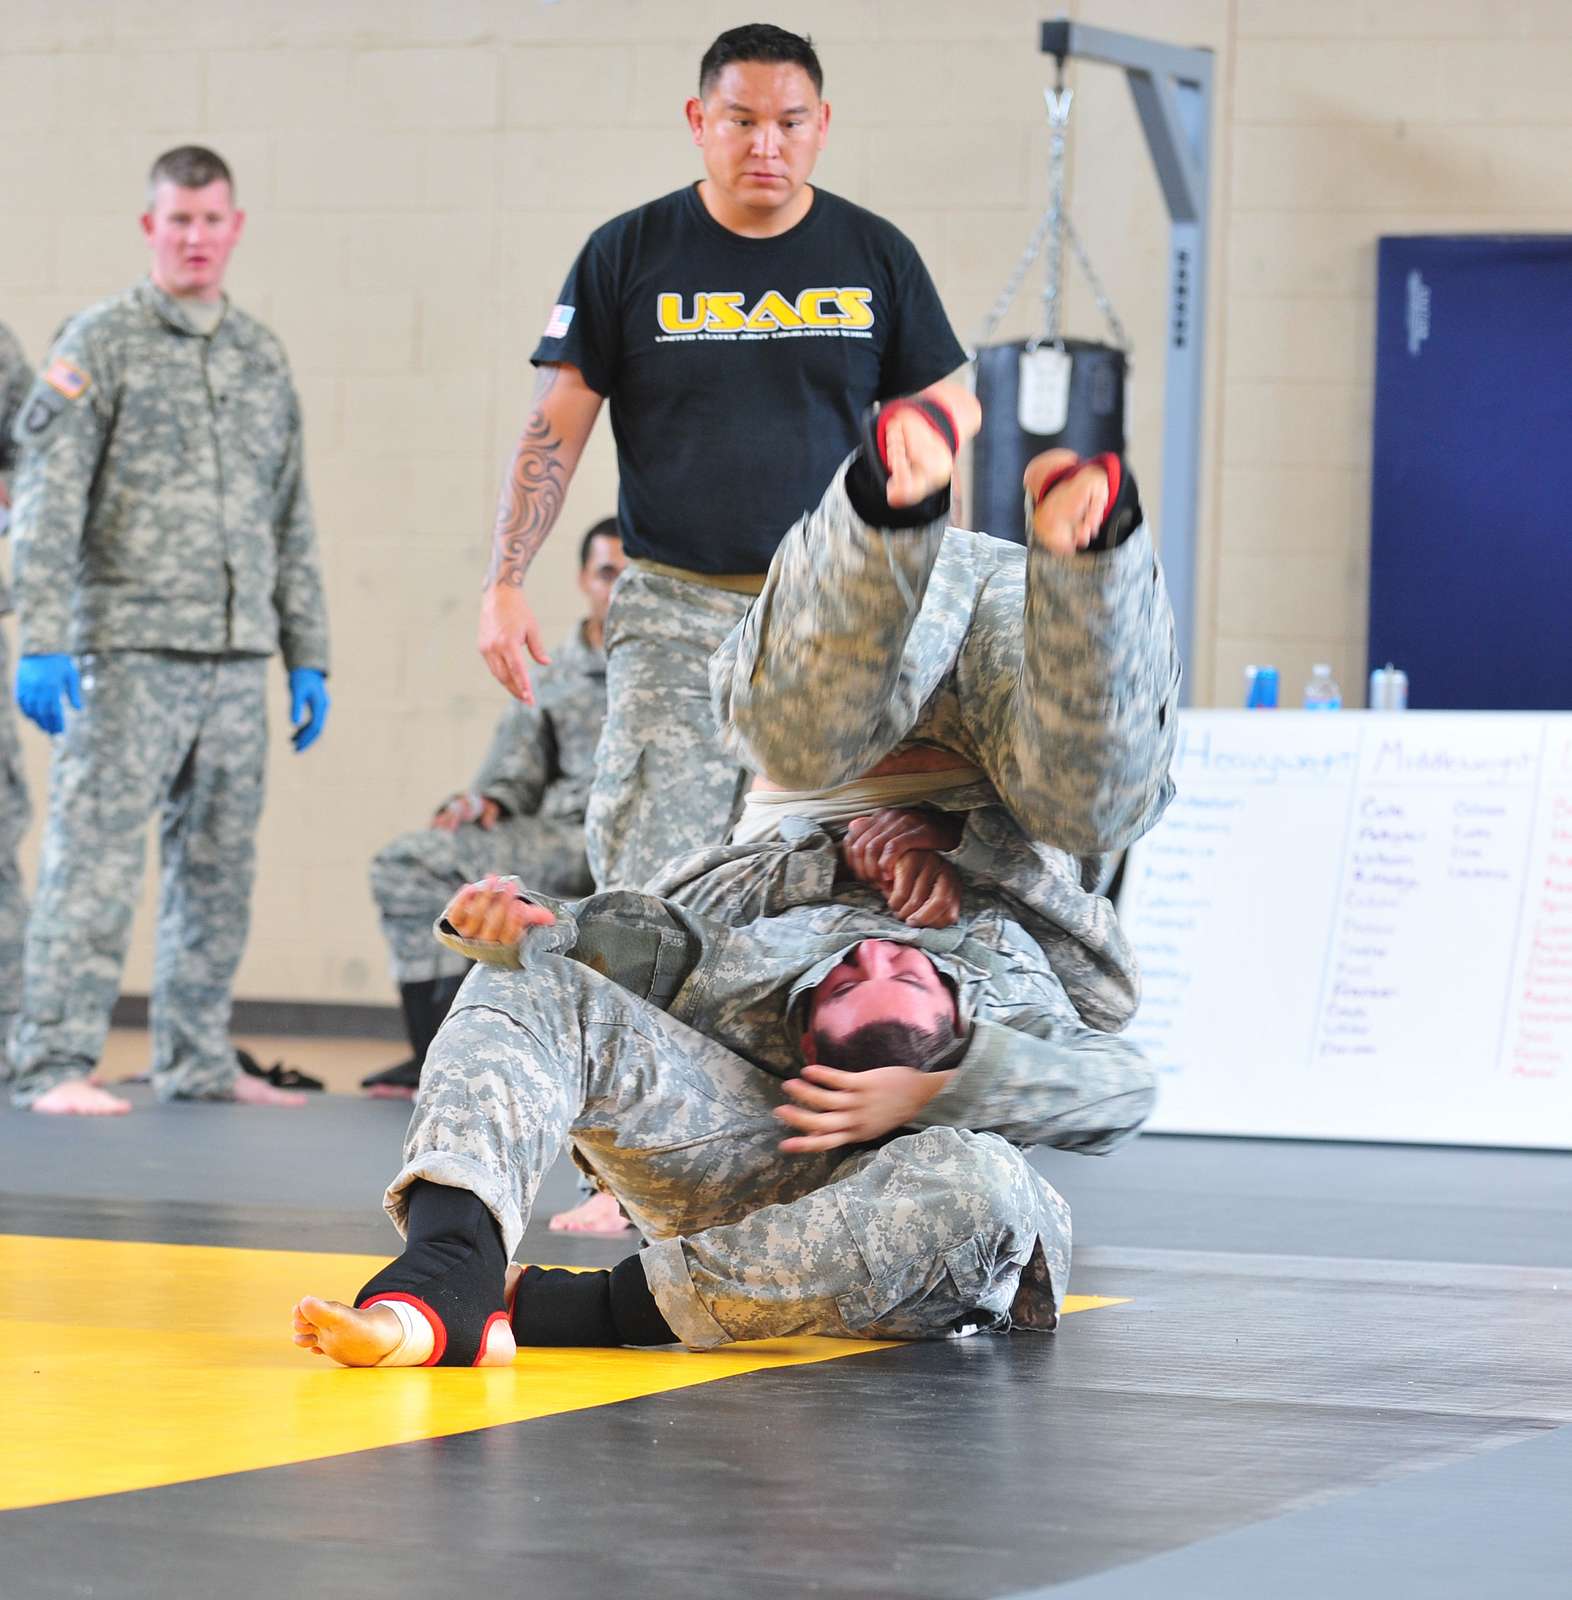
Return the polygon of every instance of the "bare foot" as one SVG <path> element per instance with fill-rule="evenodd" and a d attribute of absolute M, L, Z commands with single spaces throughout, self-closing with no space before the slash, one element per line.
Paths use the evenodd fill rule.
<path fill-rule="evenodd" d="M 1058 482 L 1039 503 L 1040 488 L 1055 473 L 1077 461 L 1073 452 L 1056 448 L 1034 458 L 1025 469 L 1024 486 L 1032 506 L 1031 533 L 1033 541 L 1056 555 L 1068 556 L 1085 549 L 1096 536 L 1108 508 L 1110 483 L 1105 468 L 1094 464 Z"/>
<path fill-rule="evenodd" d="M 377 1305 L 361 1311 L 342 1303 L 304 1296 L 294 1309 L 294 1343 L 347 1366 L 362 1367 L 374 1366 L 398 1345 L 402 1327 L 395 1313 L 387 1305 Z"/>
<path fill-rule="evenodd" d="M 86 1115 L 90 1116 L 123 1115 L 132 1109 L 130 1102 L 111 1094 L 84 1077 L 69 1079 L 57 1084 L 33 1102 L 30 1108 L 33 1112 L 48 1115 Z"/>
<path fill-rule="evenodd" d="M 231 1094 L 234 1102 L 241 1104 L 285 1108 L 302 1108 L 307 1104 L 308 1096 L 303 1092 L 282 1090 L 265 1081 L 244 1073 L 237 1073 Z"/>
<path fill-rule="evenodd" d="M 386 1305 L 374 1305 L 362 1311 L 339 1302 L 304 1296 L 294 1309 L 294 1343 L 350 1367 L 374 1367 L 398 1345 L 401 1331 L 397 1315 Z M 490 1367 L 510 1364 L 516 1355 L 516 1344 L 508 1320 L 493 1321 L 476 1365 Z"/>
<path fill-rule="evenodd" d="M 615 1196 L 607 1193 L 597 1193 L 574 1208 L 554 1215 L 549 1222 L 549 1230 L 600 1235 L 616 1235 L 628 1230 L 631 1226 Z"/>
<path fill-rule="evenodd" d="M 365 1089 L 364 1092 L 368 1098 L 395 1099 L 409 1101 L 413 1101 L 417 1091 L 412 1087 L 387 1084 L 377 1084 Z"/>

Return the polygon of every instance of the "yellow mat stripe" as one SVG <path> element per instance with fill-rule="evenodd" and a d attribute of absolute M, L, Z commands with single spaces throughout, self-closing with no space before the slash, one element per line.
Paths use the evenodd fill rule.
<path fill-rule="evenodd" d="M 851 1356 L 887 1345 L 821 1337 L 759 1342 L 703 1354 L 622 1350 L 527 1350 L 508 1369 L 342 1369 L 291 1345 L 291 1308 L 305 1291 L 344 1299 L 386 1262 L 380 1257 L 0 1235 L 0 1282 L 8 1287 L 0 1329 L 0 1511 L 307 1461 L 590 1408 L 755 1371 Z M 1120 1302 L 1079 1296 L 1067 1311 Z"/>

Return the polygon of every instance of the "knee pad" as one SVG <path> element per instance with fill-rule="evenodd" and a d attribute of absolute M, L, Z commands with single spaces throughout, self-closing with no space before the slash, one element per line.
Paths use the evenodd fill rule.
<path fill-rule="evenodd" d="M 435 1349 L 424 1365 L 475 1366 L 493 1322 L 508 1320 L 502 1301 L 507 1260 L 496 1220 L 477 1197 L 465 1190 L 418 1180 L 409 1189 L 406 1251 L 363 1286 L 354 1303 L 359 1310 L 386 1301 L 400 1301 L 415 1308 L 431 1325 Z"/>

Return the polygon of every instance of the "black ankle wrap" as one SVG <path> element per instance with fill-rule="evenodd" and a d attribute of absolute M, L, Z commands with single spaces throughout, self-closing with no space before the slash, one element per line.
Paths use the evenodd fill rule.
<path fill-rule="evenodd" d="M 468 1190 L 417 1180 L 408 1191 L 406 1251 L 365 1285 L 354 1302 L 358 1308 L 389 1299 L 404 1300 L 425 1312 L 433 1325 L 435 1348 L 427 1365 L 475 1366 L 492 1322 L 506 1316 L 503 1295 L 507 1259 L 495 1219 L 478 1198 Z"/>
<path fill-rule="evenodd" d="M 517 1286 L 511 1322 L 517 1344 L 537 1346 L 606 1346 L 670 1344 L 676 1338 L 652 1296 L 638 1255 L 629 1256 L 611 1270 L 576 1272 L 527 1266 Z"/>
<path fill-rule="evenodd" d="M 860 420 L 860 445 L 846 473 L 846 491 L 854 512 L 869 526 L 892 531 L 924 527 L 947 515 L 952 500 L 949 484 L 914 506 L 890 508 L 885 493 L 889 477 L 880 448 L 880 415 L 901 405 L 920 411 L 955 451 L 956 443 L 954 424 L 947 411 L 925 400 L 902 401 L 869 407 Z"/>

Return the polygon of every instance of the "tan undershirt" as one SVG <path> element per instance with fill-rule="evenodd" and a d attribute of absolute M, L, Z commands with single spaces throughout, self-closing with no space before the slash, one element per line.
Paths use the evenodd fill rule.
<path fill-rule="evenodd" d="M 944 794 L 982 782 L 984 774 L 957 754 L 920 745 L 893 752 L 862 777 L 822 789 L 787 790 L 765 778 L 756 778 L 730 837 L 732 843 L 754 843 L 778 837 L 780 823 L 787 816 L 802 816 L 818 822 L 841 822 L 885 808 L 929 802 Z"/>

